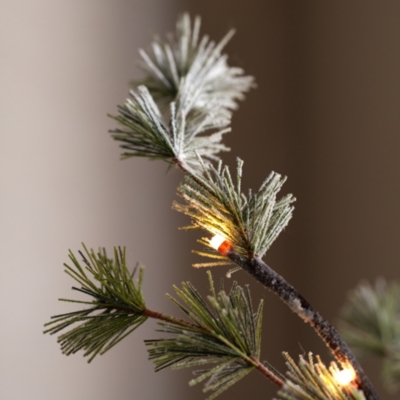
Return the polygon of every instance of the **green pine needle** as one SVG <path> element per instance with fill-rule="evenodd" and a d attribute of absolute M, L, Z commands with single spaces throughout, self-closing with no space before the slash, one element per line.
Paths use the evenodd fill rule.
<path fill-rule="evenodd" d="M 182 368 L 218 363 L 215 367 L 194 372 L 199 376 L 189 383 L 193 385 L 206 380 L 204 392 L 213 391 L 213 395 L 207 399 L 212 399 L 253 370 L 257 365 L 253 358 L 259 358 L 261 342 L 262 301 L 255 313 L 253 309 L 248 288 L 243 289 L 234 283 L 228 295 L 222 289 L 217 295 L 209 272 L 211 292 L 207 303 L 190 283 L 182 283 L 182 289 L 174 288 L 182 303 L 171 297 L 170 298 L 193 322 L 193 326 L 183 326 L 178 324 L 160 323 L 163 328 L 162 332 L 175 335 L 167 339 L 147 340 L 146 344 L 150 346 L 149 353 L 149 358 L 154 361 L 157 371 L 167 367 Z"/>
<path fill-rule="evenodd" d="M 373 355 L 382 357 L 384 361 L 384 365 L 382 374 L 384 383 L 391 392 L 400 389 L 400 285 L 396 283 L 387 284 L 383 279 L 376 281 L 374 286 L 367 283 L 362 283 L 349 294 L 347 303 L 342 312 L 342 318 L 341 329 L 343 336 L 348 343 L 355 351 L 361 355 Z"/>
<path fill-rule="evenodd" d="M 288 368 L 287 378 L 284 386 L 278 393 L 280 399 L 291 400 L 365 400 L 364 394 L 351 384 L 341 385 L 337 382 L 335 376 L 339 369 L 333 361 L 328 369 L 317 355 L 315 362 L 311 353 L 309 353 L 308 360 L 299 355 L 299 361 L 298 366 L 287 353 L 283 353 L 286 360 L 286 364 Z"/>
<path fill-rule="evenodd" d="M 80 350 L 84 350 L 84 356 L 89 356 L 88 363 L 98 354 L 103 354 L 119 342 L 143 323 L 148 318 L 141 316 L 146 309 L 141 290 L 143 275 L 143 268 L 140 269 L 137 285 L 133 280 L 137 267 L 130 273 L 126 265 L 126 258 L 125 249 L 114 249 L 114 260 L 108 259 L 104 249 L 97 254 L 83 246 L 85 254 L 80 252 L 84 263 L 84 268 L 79 262 L 71 251 L 69 256 L 73 264 L 72 266 L 65 264 L 66 272 L 82 287 L 73 289 L 90 296 L 93 300 L 87 301 L 60 299 L 62 301 L 87 304 L 89 308 L 52 317 L 53 321 L 44 325 L 50 327 L 43 333 L 55 334 L 66 329 L 70 329 L 58 337 L 58 341 L 64 354 L 69 355 L 75 353 Z"/>
<path fill-rule="evenodd" d="M 184 199 L 186 204 L 174 203 L 173 208 L 191 217 L 192 221 L 192 227 L 202 229 L 213 235 L 219 234 L 227 240 L 237 252 L 247 257 L 256 255 L 262 257 L 282 230 L 286 227 L 292 215 L 294 197 L 290 194 L 277 201 L 277 194 L 286 180 L 273 171 L 261 186 L 257 193 L 249 192 L 248 197 L 241 192 L 242 167 L 244 163 L 238 158 L 237 165 L 237 181 L 235 186 L 228 168 L 220 163 L 216 169 L 212 166 L 208 169 L 204 166 L 204 176 L 192 173 L 186 175 L 184 183 L 178 189 L 180 196 Z M 208 254 L 212 258 L 216 258 L 217 252 L 210 246 L 208 239 L 200 242 L 211 249 L 199 254 L 204 255 Z M 225 257 L 226 263 L 230 262 Z"/>

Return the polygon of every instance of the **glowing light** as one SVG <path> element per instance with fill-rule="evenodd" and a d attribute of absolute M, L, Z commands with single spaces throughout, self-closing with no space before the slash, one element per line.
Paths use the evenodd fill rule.
<path fill-rule="evenodd" d="M 231 248 L 231 244 L 220 235 L 216 234 L 211 240 L 210 238 L 210 245 L 215 249 L 221 254 L 225 256 Z"/>
<path fill-rule="evenodd" d="M 212 238 L 210 240 L 210 245 L 216 250 L 220 249 L 219 248 L 225 240 L 221 235 L 217 234 Z"/>
<path fill-rule="evenodd" d="M 337 382 L 338 383 L 343 386 L 347 385 L 355 379 L 356 377 L 355 371 L 351 368 L 347 368 L 342 370 L 335 372 L 334 377 Z"/>

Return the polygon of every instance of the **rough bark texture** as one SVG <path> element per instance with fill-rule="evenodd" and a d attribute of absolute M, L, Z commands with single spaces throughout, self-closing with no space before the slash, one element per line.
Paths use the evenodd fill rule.
<path fill-rule="evenodd" d="M 335 357 L 342 365 L 351 365 L 356 372 L 357 376 L 356 382 L 365 395 L 367 400 L 378 400 L 379 398 L 367 376 L 347 345 L 332 325 L 328 322 L 316 311 L 311 306 L 306 299 L 302 296 L 282 277 L 260 259 L 256 257 L 249 260 L 238 254 L 232 249 L 225 253 L 232 261 L 239 265 L 263 285 L 277 295 L 298 315 L 307 323 L 310 324 L 322 339 Z"/>

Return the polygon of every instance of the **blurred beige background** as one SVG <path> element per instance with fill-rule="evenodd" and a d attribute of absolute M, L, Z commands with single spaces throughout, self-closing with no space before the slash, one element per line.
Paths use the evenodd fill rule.
<path fill-rule="evenodd" d="M 126 245 L 132 266 L 137 260 L 146 265 L 145 291 L 149 307 L 174 312 L 163 297 L 173 284 L 190 278 L 198 286 L 204 285 L 204 272 L 189 267 L 196 258 L 190 252 L 197 236 L 176 230 L 187 221 L 170 209 L 181 174 L 175 170 L 167 174 L 165 165 L 144 160 L 119 161 L 119 150 L 106 133 L 115 124 L 105 116 L 126 99 L 129 80 L 139 76 L 135 65 L 138 47 L 147 47 L 154 32 L 172 31 L 177 14 L 185 10 L 203 15 L 203 30 L 217 40 L 232 26 L 239 31 L 227 48 L 232 62 L 256 77 L 258 85 L 234 116 L 233 131 L 226 140 L 233 150 L 223 159 L 233 165 L 235 156 L 245 159 L 244 186 L 256 188 L 272 169 L 289 176 L 285 189 L 298 197 L 294 219 L 266 256 L 266 261 L 289 280 L 325 316 L 334 323 L 347 292 L 363 278 L 372 280 L 379 276 L 399 280 L 400 250 L 400 182 L 399 137 L 400 3 L 394 1 L 378 2 L 348 2 L 232 0 L 174 1 L 148 0 L 22 1 L 1 0 L 0 5 L 0 287 L 0 398 L 5 400 L 176 399 L 203 399 L 201 388 L 187 388 L 188 371 L 163 371 L 155 375 L 142 341 L 155 336 L 153 323 L 148 323 L 107 354 L 88 365 L 81 354 L 69 357 L 61 356 L 55 338 L 40 333 L 49 316 L 71 308 L 55 299 L 72 295 L 71 282 L 61 270 L 69 249 L 78 250 L 82 241 L 91 247 Z M 251 282 L 256 302 L 262 296 L 266 300 L 263 357 L 283 368 L 280 352 L 287 349 L 294 355 L 311 350 L 329 361 L 329 355 L 313 333 L 272 296 L 240 272 L 234 277 L 242 283 Z M 220 399 L 271 399 L 275 389 L 254 373 L 224 395 Z M 373 380 L 378 383 L 379 363 L 364 363 Z M 395 399 L 380 390 L 382 399 Z M 223 276 L 225 269 L 215 270 L 216 276 Z"/>

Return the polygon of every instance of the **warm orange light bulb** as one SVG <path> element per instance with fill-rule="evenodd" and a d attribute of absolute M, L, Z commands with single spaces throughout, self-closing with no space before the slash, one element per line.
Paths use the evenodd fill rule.
<path fill-rule="evenodd" d="M 225 238 L 218 234 L 217 234 L 211 238 L 210 240 L 210 244 L 215 250 L 219 250 L 218 249 L 225 240 Z"/>
<path fill-rule="evenodd" d="M 231 245 L 225 238 L 218 234 L 217 233 L 214 237 L 209 240 L 210 241 L 210 245 L 220 253 L 223 255 L 227 255 L 225 254 L 231 249 Z"/>
<path fill-rule="evenodd" d="M 351 368 L 345 368 L 345 369 L 338 371 L 334 373 L 334 377 L 338 384 L 345 386 L 352 382 L 356 377 L 355 371 Z"/>

